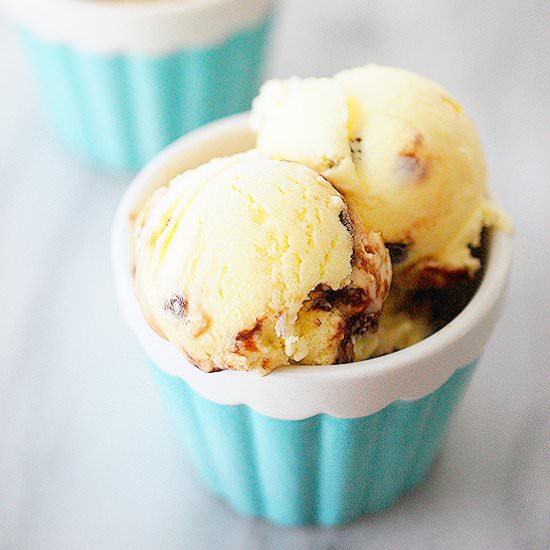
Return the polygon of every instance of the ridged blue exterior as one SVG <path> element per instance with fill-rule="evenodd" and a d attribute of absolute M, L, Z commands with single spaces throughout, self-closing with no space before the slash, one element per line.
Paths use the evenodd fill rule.
<path fill-rule="evenodd" d="M 247 515 L 260 517 L 277 524 L 292 525 L 318 524 L 334 525 L 350 521 L 366 513 L 375 513 L 387 508 L 405 491 L 410 490 L 422 480 L 431 465 L 448 421 L 468 382 L 477 362 L 455 372 L 451 378 L 435 392 L 419 400 L 394 402 L 379 412 L 362 418 L 342 419 L 323 414 L 297 421 L 274 419 L 261 414 L 244 405 L 220 405 L 203 398 L 181 380 L 153 367 L 153 372 L 164 394 L 183 445 L 208 486 L 237 510 Z"/>
<path fill-rule="evenodd" d="M 266 43 L 272 21 L 269 17 L 257 28 L 238 33 L 218 45 L 208 48 L 185 49 L 169 55 L 150 57 L 124 54 L 111 56 L 83 52 L 65 45 L 45 42 L 24 29 L 19 30 L 25 49 L 37 75 L 50 117 L 62 138 L 76 154 L 92 161 L 101 168 L 134 171 L 141 167 L 164 147 L 185 133 L 212 120 L 249 109 L 251 101 L 258 91 Z"/>

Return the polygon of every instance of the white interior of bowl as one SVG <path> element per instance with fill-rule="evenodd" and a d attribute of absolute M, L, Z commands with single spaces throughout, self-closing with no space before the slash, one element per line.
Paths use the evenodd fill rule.
<path fill-rule="evenodd" d="M 205 47 L 220 42 L 233 33 L 255 26 L 265 17 L 274 0 L 168 0 L 151 2 L 145 1 L 127 2 L 83 0 L 0 0 L 0 11 L 17 24 L 21 25 L 43 39 L 51 42 L 65 44 L 77 49 L 100 54 L 135 53 L 146 55 L 158 55 L 189 47 Z"/>
<path fill-rule="evenodd" d="M 208 374 L 196 369 L 181 356 L 174 346 L 160 338 L 145 322 L 134 294 L 132 273 L 133 265 L 130 218 L 155 188 L 166 184 L 185 169 L 195 167 L 215 157 L 230 155 L 254 147 L 254 137 L 248 125 L 248 114 L 230 117 L 203 127 L 180 139 L 155 158 L 136 178 L 125 194 L 118 209 L 113 229 L 112 258 L 117 295 L 125 317 L 148 354 L 160 368 L 183 379 L 204 397 L 223 404 L 248 404 L 260 412 L 277 418 L 298 419 L 324 412 L 338 417 L 358 417 L 374 413 L 397 399 L 417 399 L 430 393 L 440 386 L 459 368 L 466 366 L 480 355 L 494 327 L 500 311 L 511 262 L 511 237 L 501 232 L 495 232 L 491 238 L 489 255 L 483 280 L 473 299 L 459 315 L 435 334 L 408 348 L 382 357 L 344 365 L 316 366 L 296 366 L 281 368 L 264 377 L 249 373 L 226 371 Z"/>

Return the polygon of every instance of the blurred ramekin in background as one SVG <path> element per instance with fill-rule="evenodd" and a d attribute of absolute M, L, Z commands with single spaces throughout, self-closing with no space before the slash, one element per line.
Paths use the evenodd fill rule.
<path fill-rule="evenodd" d="M 59 135 L 74 153 L 101 168 L 112 170 L 137 170 L 168 144 L 194 128 L 218 118 L 249 109 L 251 101 L 258 91 L 266 46 L 272 19 L 272 0 L 163 0 L 147 2 L 72 0 L 0 0 L 0 9 L 16 29 L 35 73 L 51 119 Z"/>
<path fill-rule="evenodd" d="M 206 126 L 181 139 L 153 160 L 133 181 L 119 207 L 113 228 L 112 257 L 117 295 L 125 317 L 146 352 L 173 416 L 184 447 L 208 486 L 240 512 L 285 525 L 321 524 L 334 525 L 352 520 L 363 514 L 381 511 L 424 478 L 438 450 L 449 419 L 460 400 L 500 314 L 511 261 L 511 236 L 497 231 L 491 235 L 485 273 L 474 298 L 458 316 L 438 332 L 409 348 L 375 359 L 348 364 L 316 367 L 300 366 L 281 368 L 264 377 L 249 373 L 230 371 L 206 374 L 187 362 L 174 346 L 158 336 L 145 321 L 133 292 L 132 219 L 151 192 L 188 168 L 194 167 L 213 158 L 243 151 L 255 145 L 246 115 L 238 115 Z"/>

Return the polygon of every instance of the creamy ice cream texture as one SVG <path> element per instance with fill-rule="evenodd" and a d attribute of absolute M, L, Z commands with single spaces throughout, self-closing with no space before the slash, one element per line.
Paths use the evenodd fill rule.
<path fill-rule="evenodd" d="M 471 277 L 479 268 L 479 260 L 472 255 L 471 248 L 479 245 L 483 226 L 495 226 L 507 230 L 512 229 L 508 217 L 489 199 L 485 161 L 476 128 L 462 107 L 446 90 L 429 80 L 405 70 L 371 65 L 338 73 L 334 78 L 270 81 L 265 84 L 253 106 L 253 124 L 257 132 L 257 148 L 272 158 L 296 161 L 311 167 L 335 185 L 358 212 L 366 228 L 381 231 L 392 256 L 395 282 L 411 288 L 442 287 L 464 277 Z"/>
<path fill-rule="evenodd" d="M 172 342 L 197 366 L 206 371 L 229 369 L 258 371 L 263 374 L 287 364 L 330 364 L 355 360 L 355 341 L 376 324 L 391 281 L 391 267 L 388 253 L 379 234 L 364 229 L 355 212 L 329 182 L 311 169 L 296 163 L 270 159 L 255 151 L 216 160 L 183 174 L 155 193 L 137 215 L 135 226 L 135 272 L 136 294 L 146 319 L 158 334 Z"/>

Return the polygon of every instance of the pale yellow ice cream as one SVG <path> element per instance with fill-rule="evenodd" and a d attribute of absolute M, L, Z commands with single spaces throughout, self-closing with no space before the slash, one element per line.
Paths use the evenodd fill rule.
<path fill-rule="evenodd" d="M 253 123 L 257 131 L 257 149 L 273 158 L 298 161 L 313 168 L 334 184 L 357 210 L 365 227 L 380 231 L 392 253 L 394 276 L 398 284 L 414 288 L 444 286 L 465 276 L 471 276 L 479 269 L 479 260 L 472 256 L 470 248 L 478 245 L 482 228 L 491 225 L 510 231 L 511 224 L 508 218 L 488 197 L 485 161 L 476 128 L 459 103 L 437 84 L 413 73 L 398 69 L 370 65 L 338 73 L 334 78 L 274 81 L 265 84 L 253 107 Z"/>
<path fill-rule="evenodd" d="M 253 151 L 213 161 L 183 174 L 155 193 L 140 212 L 136 213 L 136 293 L 146 319 L 159 334 L 173 343 L 197 366 L 206 371 L 229 369 L 258 371 L 263 374 L 277 367 L 290 364 L 329 364 L 354 360 L 355 339 L 377 323 L 391 280 L 389 256 L 379 233 L 362 230 L 362 225 L 333 186 L 311 169 L 292 162 L 273 161 Z"/>

